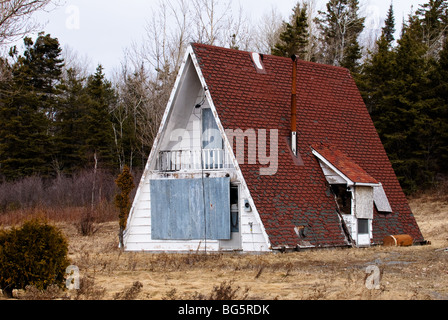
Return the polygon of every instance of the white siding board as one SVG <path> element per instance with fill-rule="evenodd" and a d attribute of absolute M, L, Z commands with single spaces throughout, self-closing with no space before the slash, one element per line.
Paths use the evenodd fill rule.
<path fill-rule="evenodd" d="M 142 210 L 140 211 L 150 210 L 151 208 L 151 201 L 143 198 L 137 203 L 136 210 Z M 143 197 L 148 196 L 146 197 L 150 197 L 150 196 L 149 192 L 148 194 L 144 194 Z"/>
<path fill-rule="evenodd" d="M 150 236 L 147 232 L 146 234 L 142 233 L 143 234 L 130 234 L 128 237 L 126 245 L 127 246 L 132 243 L 147 243 L 151 242 Z"/>
<path fill-rule="evenodd" d="M 265 243 L 265 241 L 264 237 L 262 233 L 255 233 L 247 234 L 247 233 L 242 235 L 242 241 L 248 245 L 251 245 L 251 243 Z"/>
<path fill-rule="evenodd" d="M 324 162 L 320 161 L 319 162 L 325 177 L 328 183 L 333 184 L 345 184 L 348 182 L 326 164 Z"/>
<path fill-rule="evenodd" d="M 150 234 L 147 227 L 135 227 L 135 228 L 132 233 L 131 232 L 128 236 L 128 242 L 130 241 L 132 242 L 135 237 L 140 237 L 144 238 L 139 240 L 142 242 L 151 242 Z"/>
<path fill-rule="evenodd" d="M 146 227 L 151 226 L 151 220 L 148 218 L 136 217 L 133 222 L 132 228 L 139 227 Z"/>
<path fill-rule="evenodd" d="M 128 242 L 125 250 L 129 251 L 168 252 L 187 252 L 204 251 L 205 247 L 205 243 L 197 241 L 184 242 L 166 241 L 157 241 L 143 242 L 140 241 L 136 242 Z M 218 251 L 219 247 L 218 242 L 214 241 L 207 241 L 207 251 Z"/>

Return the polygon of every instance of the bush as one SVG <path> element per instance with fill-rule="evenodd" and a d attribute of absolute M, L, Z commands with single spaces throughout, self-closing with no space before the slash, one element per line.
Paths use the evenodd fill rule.
<path fill-rule="evenodd" d="M 61 232 L 56 227 L 49 225 L 43 221 L 36 219 L 25 222 L 21 228 L 13 228 L 7 231 L 0 231 L 0 287 L 6 295 L 12 296 L 12 289 L 24 289 L 28 286 L 33 286 L 40 290 L 45 290 L 50 286 L 54 285 L 62 287 L 65 283 L 65 271 L 69 263 L 67 256 L 68 248 L 68 242 Z"/>

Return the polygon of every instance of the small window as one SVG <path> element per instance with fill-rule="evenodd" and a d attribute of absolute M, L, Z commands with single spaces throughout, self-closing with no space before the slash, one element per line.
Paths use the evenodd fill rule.
<path fill-rule="evenodd" d="M 211 109 L 207 108 L 202 110 L 202 141 L 203 149 L 223 149 L 223 140 L 217 124 L 215 118 Z"/>
<path fill-rule="evenodd" d="M 369 219 L 358 219 L 358 234 L 369 234 Z"/>

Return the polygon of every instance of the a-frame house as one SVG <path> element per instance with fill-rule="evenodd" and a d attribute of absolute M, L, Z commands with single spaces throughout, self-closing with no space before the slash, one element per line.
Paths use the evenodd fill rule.
<path fill-rule="evenodd" d="M 424 240 L 354 81 L 347 69 L 308 62 L 199 44 L 191 44 L 184 59 L 133 203 L 124 237 L 125 251 L 177 252 L 196 251 L 224 251 L 261 252 L 345 246 L 367 246 L 381 243 L 387 235 L 408 234 L 418 243 Z"/>

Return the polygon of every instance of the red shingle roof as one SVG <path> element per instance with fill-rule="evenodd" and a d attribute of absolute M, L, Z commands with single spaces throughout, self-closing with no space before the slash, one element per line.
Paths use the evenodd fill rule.
<path fill-rule="evenodd" d="M 339 150 L 328 145 L 321 144 L 311 146 L 316 151 L 342 173 L 353 182 L 358 183 L 374 184 L 378 184 L 378 181 L 370 175 L 348 156 L 343 152 Z"/>
<path fill-rule="evenodd" d="M 353 169 L 355 162 L 358 167 L 353 174 L 361 174 L 359 179 L 370 177 L 382 183 L 393 210 L 392 214 L 375 213 L 373 224 L 374 242 L 379 243 L 386 236 L 392 234 L 409 234 L 419 241 L 423 239 L 367 110 L 353 79 L 347 69 L 302 61 L 298 61 L 297 110 L 298 150 L 303 160 L 303 166 L 297 166 L 292 158 L 287 139 L 290 134 L 290 107 L 292 64 L 291 59 L 267 55 L 262 58 L 266 74 L 257 73 L 249 53 L 241 51 L 198 44 L 192 46 L 224 129 L 277 129 L 279 133 L 278 172 L 272 176 L 261 176 L 259 172 L 260 164 L 239 164 L 272 245 L 277 246 L 296 246 L 299 241 L 293 227 L 307 226 L 307 241 L 316 246 L 337 246 L 346 244 L 346 238 L 342 229 L 336 207 L 317 159 L 312 153 L 312 146 L 324 143 L 332 146 L 351 159 L 347 168 Z M 333 152 L 335 164 L 339 155 Z"/>

